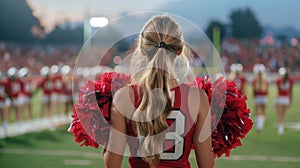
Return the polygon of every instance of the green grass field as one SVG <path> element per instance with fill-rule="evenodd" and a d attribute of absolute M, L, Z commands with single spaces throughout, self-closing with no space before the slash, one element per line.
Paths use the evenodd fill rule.
<path fill-rule="evenodd" d="M 64 167 L 103 167 L 101 156 L 101 149 L 99 150 L 85 147 L 81 147 L 73 141 L 73 135 L 66 132 L 67 126 L 53 131 L 45 131 L 38 133 L 31 133 L 20 136 L 0 140 L 0 168 L 8 168 L 22 167 L 29 168 L 53 167 L 57 168 Z M 264 130 L 261 134 L 257 134 L 254 128 L 243 141 L 243 146 L 232 151 L 232 157 L 228 158 L 223 157 L 216 160 L 216 168 L 227 167 L 234 168 L 238 167 L 249 168 L 255 167 L 272 168 L 300 168 L 300 131 L 286 129 L 284 135 L 281 136 L 277 135 L 276 110 L 273 104 L 275 100 L 276 91 L 274 86 L 270 86 L 269 103 L 266 110 L 266 121 Z M 286 118 L 286 122 L 300 123 L 300 103 L 300 97 L 298 93 L 300 93 L 300 85 L 296 85 L 294 89 L 294 98 L 293 105 L 288 111 Z M 248 106 L 253 110 L 252 94 L 250 87 L 248 90 Z M 197 167 L 193 153 L 192 152 L 190 160 L 193 167 Z M 123 167 L 128 167 L 127 158 L 124 158 Z M 35 113 L 37 113 L 39 106 L 35 107 Z M 34 100 L 38 105 L 38 97 Z M 254 118 L 254 113 L 251 117 Z"/>

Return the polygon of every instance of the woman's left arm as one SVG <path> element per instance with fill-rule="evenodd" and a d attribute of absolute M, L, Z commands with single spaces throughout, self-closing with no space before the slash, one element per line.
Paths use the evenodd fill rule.
<path fill-rule="evenodd" d="M 131 115 L 135 108 L 134 107 L 133 91 L 130 86 L 125 86 L 117 91 L 114 96 L 112 105 L 111 109 L 110 120 L 111 127 L 110 128 L 110 132 L 108 144 L 103 155 L 105 167 L 112 168 L 120 168 L 122 164 L 123 156 L 125 149 L 127 141 L 127 135 L 126 118 L 130 118 Z"/>
<path fill-rule="evenodd" d="M 106 168 L 120 168 L 122 164 L 123 156 L 126 144 L 126 127 L 125 118 L 119 111 L 113 103 L 111 110 L 110 119 L 111 117 L 111 125 L 109 139 L 107 146 L 103 155 L 104 160 L 104 164 Z"/>

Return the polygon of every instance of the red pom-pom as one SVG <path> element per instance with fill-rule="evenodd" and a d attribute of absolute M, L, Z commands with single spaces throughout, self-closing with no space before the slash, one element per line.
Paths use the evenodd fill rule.
<path fill-rule="evenodd" d="M 212 133 L 212 140 L 213 150 L 216 155 L 220 157 L 224 154 L 229 157 L 231 149 L 235 148 L 238 146 L 242 146 L 241 139 L 245 137 L 248 132 L 252 129 L 253 122 L 250 118 L 250 111 L 246 103 L 247 97 L 240 94 L 236 85 L 234 82 L 229 82 L 223 78 L 219 78 L 214 82 L 212 83 L 204 78 L 196 78 L 197 86 L 205 91 L 208 96 L 211 105 Z"/>
<path fill-rule="evenodd" d="M 108 140 L 109 132 L 110 109 L 112 102 L 113 96 L 116 91 L 124 86 L 130 82 L 130 78 L 128 75 L 112 72 L 111 72 L 101 74 L 98 81 L 93 81 L 89 80 L 86 85 L 82 87 L 78 96 L 78 102 L 74 108 L 73 121 L 70 126 L 69 131 L 73 133 L 75 141 L 82 146 L 91 146 L 97 148 L 100 146 L 98 145 L 106 146 Z"/>
<path fill-rule="evenodd" d="M 81 124 L 80 120 L 78 119 L 78 115 L 75 108 L 74 114 L 72 116 L 73 120 L 68 131 L 73 133 L 75 142 L 79 143 L 81 147 L 82 146 L 91 146 L 97 148 L 99 147 L 99 144 L 94 141 L 86 132 L 82 125 Z"/>

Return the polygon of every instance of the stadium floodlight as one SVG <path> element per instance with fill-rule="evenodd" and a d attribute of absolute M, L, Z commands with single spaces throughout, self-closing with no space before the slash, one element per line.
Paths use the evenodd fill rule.
<path fill-rule="evenodd" d="M 104 27 L 108 25 L 108 19 L 105 17 L 92 17 L 90 20 L 90 25 L 93 27 Z"/>

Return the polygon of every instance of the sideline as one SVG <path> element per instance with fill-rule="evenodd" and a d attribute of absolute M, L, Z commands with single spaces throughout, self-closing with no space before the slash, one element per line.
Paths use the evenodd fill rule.
<path fill-rule="evenodd" d="M 12 137 L 23 134 L 33 132 L 39 132 L 47 129 L 53 131 L 58 127 L 64 125 L 70 124 L 72 120 L 71 115 L 65 116 L 67 115 L 62 114 L 60 115 L 56 115 L 50 118 L 34 118 L 36 119 L 22 121 L 22 123 L 12 122 L 14 123 L 8 123 L 7 128 L 7 135 L 5 135 L 4 130 L 2 124 L 0 127 L 0 139 L 7 137 Z"/>

